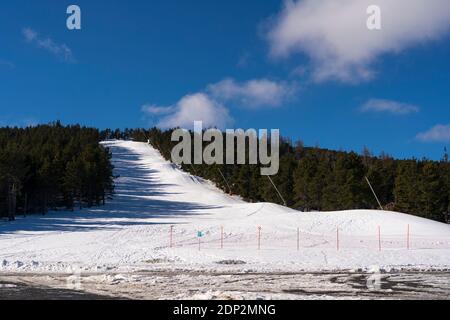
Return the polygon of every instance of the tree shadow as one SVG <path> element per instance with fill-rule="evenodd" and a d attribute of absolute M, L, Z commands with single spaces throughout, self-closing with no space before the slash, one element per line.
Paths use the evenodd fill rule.
<path fill-rule="evenodd" d="M 142 159 L 139 154 L 122 147 L 115 146 L 111 147 L 113 154 L 114 174 L 119 177 L 116 180 L 116 190 L 113 199 L 104 206 L 90 208 L 72 212 L 71 211 L 51 212 L 45 216 L 33 215 L 24 218 L 18 217 L 16 222 L 0 222 L 0 235 L 34 232 L 82 232 L 96 230 L 116 230 L 128 226 L 139 226 L 161 224 L 176 224 L 179 217 L 205 214 L 205 210 L 222 208 L 224 206 L 200 204 L 194 201 L 190 202 L 171 200 L 156 199 L 152 197 L 162 197 L 171 195 L 174 200 L 179 193 L 167 192 L 174 185 L 161 183 L 156 170 L 150 169 L 148 165 L 142 164 Z"/>

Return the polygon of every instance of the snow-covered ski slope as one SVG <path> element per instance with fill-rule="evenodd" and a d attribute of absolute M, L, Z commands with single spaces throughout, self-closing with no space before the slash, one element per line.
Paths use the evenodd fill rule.
<path fill-rule="evenodd" d="M 268 203 L 251 204 L 225 194 L 208 182 L 185 173 L 163 159 L 159 152 L 144 143 L 125 141 L 108 141 L 103 144 L 112 149 L 116 176 L 116 195 L 106 206 L 73 212 L 53 212 L 46 216 L 34 216 L 18 219 L 15 223 L 0 222 L 0 272 L 70 272 L 79 268 L 89 272 L 179 269 L 188 270 L 283 271 L 289 272 L 370 269 L 374 268 L 419 270 L 450 269 L 450 226 L 436 222 L 400 213 L 363 210 L 320 213 L 305 213 Z M 199 245 L 198 231 L 202 232 Z M 408 250 L 408 227 L 410 233 Z"/>

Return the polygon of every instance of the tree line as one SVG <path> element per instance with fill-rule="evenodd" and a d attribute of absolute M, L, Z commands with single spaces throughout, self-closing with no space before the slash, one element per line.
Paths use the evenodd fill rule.
<path fill-rule="evenodd" d="M 379 156 L 373 156 L 366 147 L 361 153 L 326 150 L 318 147 L 306 147 L 300 142 L 293 143 L 287 139 L 282 139 L 280 146 L 280 171 L 272 179 L 282 196 L 282 200 L 267 177 L 260 175 L 259 165 L 181 165 L 185 171 L 212 181 L 219 187 L 230 194 L 236 194 L 251 202 L 272 202 L 281 204 L 286 203 L 289 207 L 306 211 L 326 211 L 360 209 L 375 209 L 380 208 L 367 182 L 366 178 L 370 181 L 384 209 L 399 211 L 443 222 L 449 222 L 450 200 L 450 166 L 446 150 L 440 162 L 427 159 L 416 159 L 398 160 L 384 153 Z M 154 128 L 148 130 L 141 129 L 107 130 L 101 132 L 101 139 L 132 139 L 136 141 L 149 141 L 169 161 L 171 157 L 171 151 L 177 142 L 171 142 L 172 130 L 162 130 Z"/>
<path fill-rule="evenodd" d="M 114 190 L 113 175 L 113 169 L 110 151 L 100 145 L 100 133 L 97 129 L 82 127 L 78 125 L 68 126 L 62 126 L 59 121 L 51 124 L 25 128 L 10 127 L 0 128 L 0 217 L 6 217 L 10 220 L 14 220 L 17 214 L 26 215 L 32 213 L 46 214 L 47 210 L 70 209 L 88 207 L 104 204 L 107 197 L 111 196 Z"/>

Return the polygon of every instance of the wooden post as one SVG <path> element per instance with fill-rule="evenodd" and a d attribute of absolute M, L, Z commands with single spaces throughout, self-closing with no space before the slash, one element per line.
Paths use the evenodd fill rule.
<path fill-rule="evenodd" d="M 198 249 L 200 252 L 201 248 L 201 237 L 198 237 Z"/>
<path fill-rule="evenodd" d="M 382 251 L 381 238 L 381 228 L 382 227 L 378 226 L 378 237 L 379 247 L 379 251 Z"/>

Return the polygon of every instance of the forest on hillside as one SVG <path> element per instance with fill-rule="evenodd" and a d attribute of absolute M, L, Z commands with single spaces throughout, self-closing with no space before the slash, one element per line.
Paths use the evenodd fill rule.
<path fill-rule="evenodd" d="M 443 222 L 449 222 L 450 200 L 450 165 L 446 149 L 440 161 L 434 161 L 427 159 L 415 159 L 397 160 L 386 154 L 374 156 L 366 149 L 359 154 L 352 152 L 334 151 L 313 147 L 306 147 L 300 142 L 293 143 L 283 138 L 280 147 L 280 169 L 278 174 L 272 178 L 288 207 L 308 211 L 328 211 L 358 209 L 378 209 L 379 205 L 374 196 L 365 177 L 369 179 L 384 209 L 407 213 Z M 249 202 L 271 202 L 283 204 L 282 200 L 267 177 L 261 176 L 258 165 L 204 165 L 182 165 L 185 171 L 212 181 L 226 192 L 239 195 Z M 149 141 L 157 149 L 169 161 L 171 157 L 171 150 L 177 143 L 171 141 L 172 130 L 163 131 L 156 128 L 146 129 L 105 130 L 101 132 L 101 139 L 132 139 L 136 141 Z"/>
<path fill-rule="evenodd" d="M 287 139 L 282 139 L 280 147 L 280 171 L 272 179 L 283 199 L 278 194 L 268 178 L 260 175 L 260 165 L 182 165 L 183 170 L 212 181 L 225 192 L 238 195 L 250 202 L 273 202 L 306 211 L 327 211 L 357 209 L 377 209 L 379 206 L 366 180 L 370 181 L 384 209 L 407 213 L 443 222 L 449 222 L 450 200 L 450 165 L 447 152 L 443 152 L 442 160 L 417 159 L 397 160 L 385 154 L 374 156 L 366 149 L 361 153 L 326 150 L 318 147 L 306 147 L 300 142 L 293 143 Z M 107 198 L 113 195 L 114 185 L 110 151 L 102 147 L 98 142 L 109 139 L 132 139 L 136 141 L 150 142 L 169 161 L 171 157 L 171 151 L 176 143 L 171 141 L 172 130 L 149 129 L 100 130 L 77 126 L 63 126 L 57 122 L 52 124 L 26 128 L 0 128 L 0 216 L 14 221 L 15 216 L 36 213 L 45 214 L 48 210 L 73 209 L 103 204 Z"/>
<path fill-rule="evenodd" d="M 0 218 L 5 217 L 13 221 L 17 215 L 25 215 L 33 213 L 45 214 L 49 210 L 67 209 L 72 210 L 76 207 L 91 206 L 104 204 L 106 198 L 112 194 L 114 189 L 113 178 L 113 168 L 110 160 L 111 156 L 110 151 L 100 146 L 100 135 L 97 129 L 76 126 L 62 126 L 58 121 L 51 124 L 25 128 L 0 128 Z"/>

